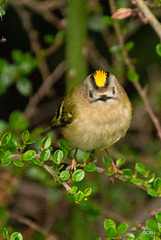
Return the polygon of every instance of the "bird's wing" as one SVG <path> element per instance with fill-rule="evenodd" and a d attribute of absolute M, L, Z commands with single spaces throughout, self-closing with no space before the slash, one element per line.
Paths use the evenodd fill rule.
<path fill-rule="evenodd" d="M 73 115 L 74 105 L 66 99 L 64 99 L 58 108 L 54 117 L 51 124 L 52 124 L 52 127 L 59 127 L 57 126 L 63 127 L 73 122 L 74 118 Z"/>

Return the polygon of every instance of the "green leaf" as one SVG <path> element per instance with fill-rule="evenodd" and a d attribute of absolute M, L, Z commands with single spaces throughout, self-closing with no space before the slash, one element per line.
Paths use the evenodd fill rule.
<path fill-rule="evenodd" d="M 106 231 L 110 228 L 112 228 L 110 227 L 116 228 L 116 224 L 113 220 L 109 219 L 105 219 L 104 222 L 104 228 Z"/>
<path fill-rule="evenodd" d="M 142 182 L 142 180 L 138 178 L 136 178 L 132 179 L 134 178 L 130 179 L 130 182 L 136 184 L 138 184 Z"/>
<path fill-rule="evenodd" d="M 148 188 L 148 194 L 154 197 L 158 196 L 158 194 L 155 189 L 151 188 Z"/>
<path fill-rule="evenodd" d="M 158 237 L 154 237 L 153 240 L 160 240 L 160 238 Z"/>
<path fill-rule="evenodd" d="M 44 37 L 45 42 L 50 45 L 53 44 L 54 40 L 55 40 L 55 36 L 51 34 L 46 34 Z"/>
<path fill-rule="evenodd" d="M 68 180 L 70 176 L 69 171 L 65 170 L 61 172 L 60 175 L 60 180 L 63 181 L 64 181 Z"/>
<path fill-rule="evenodd" d="M 63 150 L 62 148 L 63 153 L 63 157 L 64 159 L 67 158 L 69 150 L 68 150 L 64 148 Z"/>
<path fill-rule="evenodd" d="M 142 181 L 142 185 L 148 188 L 152 187 L 151 186 L 151 184 L 149 183 L 145 183 L 147 182 Z"/>
<path fill-rule="evenodd" d="M 97 15 L 92 15 L 94 16 L 90 16 L 88 19 L 88 28 L 93 31 L 95 32 L 99 32 L 103 30 L 105 26 L 105 24 L 101 16 Z"/>
<path fill-rule="evenodd" d="M 158 229 L 161 234 L 161 224 L 159 222 L 158 224 Z"/>
<path fill-rule="evenodd" d="M 132 50 L 134 47 L 134 42 L 130 41 L 125 44 L 125 49 L 128 51 Z"/>
<path fill-rule="evenodd" d="M 6 133 L 2 136 L 2 140 L 1 143 L 3 146 L 7 144 L 8 144 L 11 139 L 11 133 L 9 132 L 7 133 Z"/>
<path fill-rule="evenodd" d="M 24 165 L 24 163 L 18 159 L 14 159 L 12 160 L 14 165 L 18 167 L 23 167 Z"/>
<path fill-rule="evenodd" d="M 135 235 L 132 233 L 127 233 L 124 235 L 124 239 L 126 239 L 130 240 L 135 239 Z"/>
<path fill-rule="evenodd" d="M 144 165 L 141 163 L 136 163 L 135 168 L 136 172 L 142 175 L 144 175 L 146 170 Z"/>
<path fill-rule="evenodd" d="M 92 191 L 92 188 L 90 187 L 86 189 L 85 188 L 84 195 L 85 197 L 86 195 L 86 197 L 90 195 Z"/>
<path fill-rule="evenodd" d="M 133 173 L 131 169 L 123 169 L 122 172 L 124 178 L 127 179 L 131 179 L 133 175 Z"/>
<path fill-rule="evenodd" d="M 42 148 L 46 148 L 50 147 L 51 143 L 51 137 L 50 136 L 46 136 L 46 137 L 42 139 L 41 144 Z"/>
<path fill-rule="evenodd" d="M 11 128 L 16 130 L 17 131 L 18 129 L 22 130 L 27 129 L 29 124 L 27 120 L 25 118 L 22 113 L 18 111 L 15 111 L 11 113 L 9 119 L 9 124 Z"/>
<path fill-rule="evenodd" d="M 122 234 L 127 230 L 128 226 L 126 223 L 124 223 L 120 224 L 117 228 L 117 232 L 120 234 Z"/>
<path fill-rule="evenodd" d="M 6 159 L 10 157 L 11 153 L 10 151 L 5 151 L 3 157 L 3 159 Z"/>
<path fill-rule="evenodd" d="M 161 43 L 160 43 L 156 45 L 156 51 L 159 57 L 160 56 L 161 58 Z"/>
<path fill-rule="evenodd" d="M 28 130 L 25 130 L 22 134 L 22 139 L 25 144 L 29 139 L 30 137 L 30 134 Z"/>
<path fill-rule="evenodd" d="M 60 174 L 60 171 L 56 168 L 52 167 L 53 172 L 58 175 Z"/>
<path fill-rule="evenodd" d="M 102 17 L 104 22 L 104 23 L 108 25 L 109 26 L 113 25 L 114 21 L 115 20 L 110 17 L 112 16 L 104 16 Z"/>
<path fill-rule="evenodd" d="M 156 178 L 153 183 L 153 185 L 157 192 L 160 193 L 161 191 L 161 178 Z"/>
<path fill-rule="evenodd" d="M 33 144 L 37 141 L 33 140 L 30 140 L 25 143 L 29 145 L 29 144 Z"/>
<path fill-rule="evenodd" d="M 161 223 L 161 212 L 158 212 L 156 215 L 156 219 L 158 223 Z"/>
<path fill-rule="evenodd" d="M 2 16 L 6 14 L 6 11 L 5 10 L 1 8 L 0 11 Z"/>
<path fill-rule="evenodd" d="M 107 235 L 109 238 L 113 238 L 116 234 L 116 224 L 113 220 L 107 219 L 105 219 L 104 223 L 104 227 L 106 231 Z"/>
<path fill-rule="evenodd" d="M 148 230 L 157 232 L 158 230 L 157 222 L 153 219 L 148 220 L 146 222 L 146 226 Z"/>
<path fill-rule="evenodd" d="M 91 163 L 89 164 L 84 167 L 84 170 L 90 172 L 95 171 L 95 169 L 96 165 Z"/>
<path fill-rule="evenodd" d="M 153 182 L 155 178 L 155 174 L 154 173 L 152 174 L 146 178 L 146 182 L 151 183 Z"/>
<path fill-rule="evenodd" d="M 110 167 L 112 165 L 111 160 L 109 156 L 104 156 L 103 158 L 103 162 L 106 168 Z"/>
<path fill-rule="evenodd" d="M 67 141 L 63 139 L 62 138 L 59 142 L 59 145 L 62 150 L 65 149 L 69 150 L 69 145 Z"/>
<path fill-rule="evenodd" d="M 78 191 L 78 192 L 75 197 L 75 200 L 78 202 L 82 201 L 84 198 L 84 193 L 82 191 Z"/>
<path fill-rule="evenodd" d="M 128 80 L 132 82 L 134 82 L 138 80 L 139 80 L 139 75 L 135 72 L 132 71 L 134 70 L 129 70 L 128 75 Z"/>
<path fill-rule="evenodd" d="M 139 240 L 151 240 L 154 238 L 151 238 L 150 233 L 149 235 L 149 231 L 148 233 L 145 229 L 143 232 L 139 234 Z"/>
<path fill-rule="evenodd" d="M 29 150 L 25 152 L 22 157 L 23 159 L 24 160 L 29 161 L 30 160 L 35 156 L 36 152 L 35 150 Z"/>
<path fill-rule="evenodd" d="M 26 144 L 24 144 L 16 147 L 19 149 L 24 149 L 26 146 Z"/>
<path fill-rule="evenodd" d="M 116 172 L 113 170 L 108 170 L 104 171 L 104 175 L 105 174 L 110 176 L 114 174 Z"/>
<path fill-rule="evenodd" d="M 33 180 L 39 181 L 43 183 L 46 181 L 46 172 L 42 171 L 42 169 L 36 166 L 35 166 L 31 168 L 28 168 L 26 172 L 27 177 Z"/>
<path fill-rule="evenodd" d="M 63 154 L 62 150 L 57 150 L 55 151 L 53 156 L 51 156 L 53 161 L 57 164 L 59 164 L 63 158 Z"/>
<path fill-rule="evenodd" d="M 72 175 L 72 180 L 76 181 L 77 182 L 82 181 L 85 175 L 85 172 L 83 170 L 79 169 L 80 170 L 76 170 Z"/>
<path fill-rule="evenodd" d="M 73 194 L 77 192 L 78 188 L 77 186 L 73 186 L 70 191 L 70 194 Z"/>
<path fill-rule="evenodd" d="M 10 240 L 23 240 L 23 238 L 22 234 L 18 232 L 15 232 L 11 235 Z"/>
<path fill-rule="evenodd" d="M 4 159 L 3 161 L 2 159 L 1 166 L 6 166 L 10 164 L 11 163 L 11 159 Z"/>
<path fill-rule="evenodd" d="M 86 163 L 90 156 L 90 152 L 86 152 L 83 157 L 83 162 Z"/>
<path fill-rule="evenodd" d="M 117 165 L 120 166 L 125 162 L 125 158 L 123 157 L 122 157 L 118 158 L 118 160 L 116 162 Z"/>
<path fill-rule="evenodd" d="M 113 46 L 109 49 L 111 53 L 117 53 L 121 51 L 121 49 L 120 45 L 115 45 Z"/>
<path fill-rule="evenodd" d="M 43 162 L 42 164 L 39 159 L 34 158 L 32 159 L 34 163 L 35 164 L 39 166 L 43 166 Z"/>
<path fill-rule="evenodd" d="M 110 238 L 114 238 L 114 237 L 116 234 L 116 228 L 112 226 L 113 227 L 108 228 L 108 230 L 106 232 L 108 237 Z"/>
<path fill-rule="evenodd" d="M 42 161 L 46 161 L 50 158 L 50 154 L 51 154 L 50 150 L 45 148 L 45 149 L 42 150 L 40 154 L 40 160 Z"/>
<path fill-rule="evenodd" d="M 25 96 L 29 96 L 32 92 L 32 85 L 31 81 L 30 81 L 27 79 L 23 77 L 24 78 L 21 78 L 18 82 L 17 80 L 16 85 L 17 89 L 20 93 L 21 94 Z"/>
<path fill-rule="evenodd" d="M 2 234 L 5 240 L 9 240 L 8 232 L 6 228 L 4 228 L 2 232 Z"/>

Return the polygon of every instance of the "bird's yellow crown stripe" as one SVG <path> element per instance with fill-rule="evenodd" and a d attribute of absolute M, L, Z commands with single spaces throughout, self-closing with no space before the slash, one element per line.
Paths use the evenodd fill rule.
<path fill-rule="evenodd" d="M 107 75 L 105 71 L 101 70 L 99 70 L 95 72 L 94 75 L 95 82 L 98 87 L 104 87 L 106 83 L 106 75 Z"/>

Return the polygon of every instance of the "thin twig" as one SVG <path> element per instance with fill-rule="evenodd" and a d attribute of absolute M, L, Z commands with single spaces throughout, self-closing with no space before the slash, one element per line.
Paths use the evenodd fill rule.
<path fill-rule="evenodd" d="M 146 1 L 140 0 L 135 0 L 135 2 L 140 10 L 146 18 L 153 28 L 160 38 L 161 40 L 161 25 L 160 23 L 152 13 L 147 6 L 145 2 Z M 133 0 L 132 1 L 133 3 Z"/>
<path fill-rule="evenodd" d="M 35 230 L 41 233 L 45 236 L 49 235 L 48 234 L 46 230 L 38 224 L 35 222 L 29 219 L 19 215 L 14 212 L 8 212 L 9 216 L 11 219 L 15 219 L 19 222 L 26 225 Z"/>
<path fill-rule="evenodd" d="M 33 114 L 36 109 L 36 108 L 38 104 L 43 98 L 44 96 L 48 94 L 48 93 L 51 89 L 52 85 L 64 74 L 65 70 L 65 61 L 61 62 L 47 78 L 42 84 L 38 90 L 31 98 L 29 102 L 24 111 L 24 113 L 27 119 L 29 119 Z"/>
<path fill-rule="evenodd" d="M 57 174 L 54 173 L 52 169 L 52 167 L 47 166 L 49 165 L 43 164 L 43 168 L 44 168 L 52 175 L 54 179 L 57 178 Z M 61 183 L 67 191 L 69 193 L 71 189 L 71 187 L 65 182 L 61 182 Z"/>
<path fill-rule="evenodd" d="M 140 83 L 138 79 L 137 81 L 133 82 L 133 84 L 137 90 L 143 101 L 145 106 L 146 111 L 149 115 L 157 131 L 157 133 L 160 140 L 161 138 L 161 127 L 158 119 L 155 115 L 153 111 L 149 101 L 146 95 L 146 93 L 143 88 L 142 88 Z M 122 33 L 117 22 L 115 22 L 114 25 L 115 31 L 120 45 L 122 50 L 122 53 L 124 57 L 125 62 L 129 69 L 130 69 L 134 72 L 136 72 L 135 67 L 132 63 L 130 59 L 127 51 L 125 47 L 123 34 Z M 109 0 L 110 8 L 111 8 L 111 12 L 112 14 L 115 10 L 114 0 Z"/>
<path fill-rule="evenodd" d="M 116 173 L 111 176 L 113 177 L 120 180 L 121 181 L 125 182 L 129 182 L 128 179 L 123 178 L 123 177 L 120 173 Z M 95 167 L 95 171 L 99 173 L 104 173 L 107 169 L 100 167 Z M 137 184 L 138 187 L 146 191 L 147 191 L 147 188 L 144 186 L 140 184 Z"/>
<path fill-rule="evenodd" d="M 58 9 L 59 9 L 66 4 L 67 0 L 63 0 L 59 1 L 55 0 L 56 1 L 52 0 L 46 0 L 41 2 L 41 3 L 34 0 L 25 0 L 21 1 L 17 0 L 12 0 L 10 1 L 13 5 L 14 4 L 22 6 L 24 5 L 25 7 L 29 7 L 33 10 L 39 9 L 39 11 L 51 10 Z"/>
<path fill-rule="evenodd" d="M 44 163 L 42 167 L 47 170 L 54 179 L 55 179 L 59 176 L 57 174 L 53 172 L 52 167 L 49 166 Z M 9 156 L 9 160 L 10 159 L 12 160 L 16 158 L 17 159 L 21 159 L 22 155 L 23 154 L 18 153 L 17 154 L 13 154 Z M 67 191 L 69 193 L 71 189 L 71 187 L 65 182 L 61 182 L 61 183 Z M 38 154 L 35 154 L 35 158 L 39 160 L 40 160 L 40 153 L 36 153 Z"/>
<path fill-rule="evenodd" d="M 65 0 L 57 1 L 45 1 L 40 3 L 36 1 L 33 1 L 23 0 L 23 2 L 18 1 L 20 0 L 13 1 L 11 0 L 11 4 L 14 6 L 21 7 L 23 10 L 26 6 L 29 8 L 33 11 L 34 11 L 39 14 L 47 21 L 58 28 L 59 29 L 61 29 L 65 27 L 65 21 L 64 21 L 60 19 L 55 15 L 54 15 L 52 11 L 55 9 L 59 9 L 65 6 Z"/>
<path fill-rule="evenodd" d="M 20 6 L 15 4 L 14 7 L 16 9 L 17 13 L 20 17 L 28 35 L 30 41 L 31 47 L 31 48 L 37 57 L 40 54 L 41 46 L 40 46 L 38 33 L 33 27 L 31 20 L 31 13 L 25 9 Z M 39 66 L 40 71 L 42 76 L 43 82 L 49 76 L 50 72 L 47 64 L 46 59 L 43 58 L 40 63 Z"/>

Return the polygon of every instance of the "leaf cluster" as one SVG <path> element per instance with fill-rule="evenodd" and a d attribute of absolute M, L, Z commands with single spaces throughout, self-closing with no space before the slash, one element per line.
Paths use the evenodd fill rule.
<path fill-rule="evenodd" d="M 8 62 L 7 60 L 1 59 L 0 60 L 0 95 L 1 95 L 5 94 L 10 85 L 14 84 L 14 82 L 18 91 L 18 92 L 24 96 L 29 96 L 32 92 L 32 84 L 28 77 L 31 73 L 37 66 L 38 62 L 35 58 L 34 59 L 30 53 L 23 53 L 19 50 L 14 50 L 12 53 L 12 59 L 13 63 Z"/>

